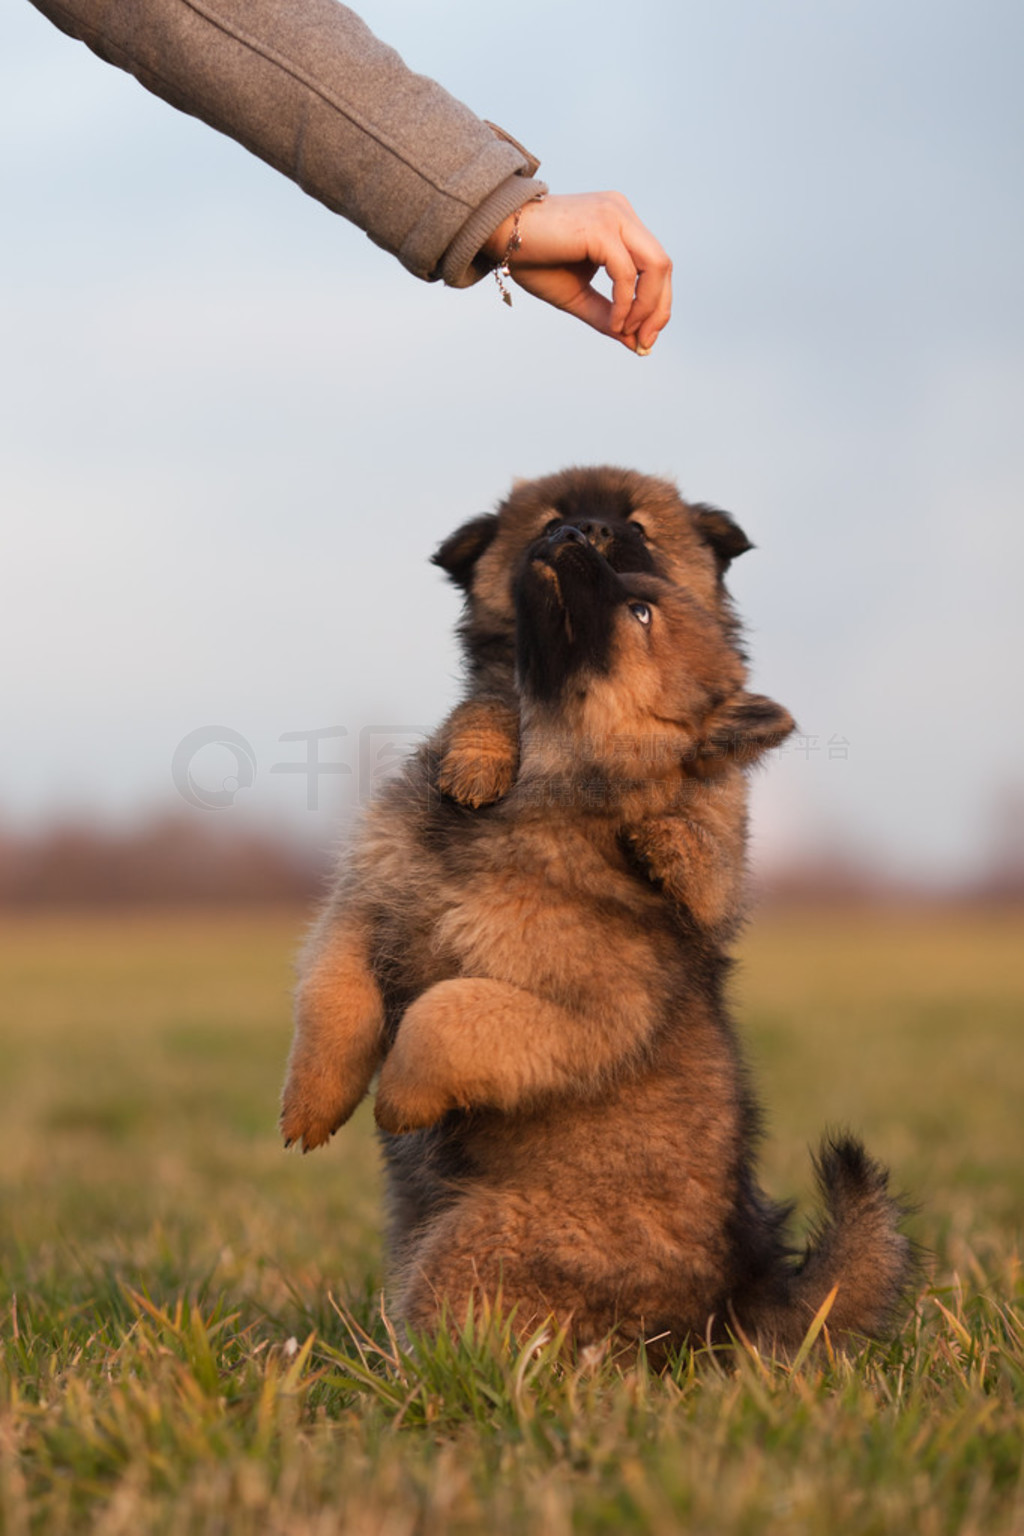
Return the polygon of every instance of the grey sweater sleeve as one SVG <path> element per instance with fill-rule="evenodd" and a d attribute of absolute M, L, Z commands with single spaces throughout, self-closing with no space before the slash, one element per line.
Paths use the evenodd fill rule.
<path fill-rule="evenodd" d="M 491 265 L 474 261 L 484 241 L 510 213 L 546 189 L 532 178 L 538 163 L 509 136 L 482 121 L 429 78 L 410 72 L 395 51 L 378 41 L 356 14 L 334 0 L 32 0 L 39 10 L 106 60 L 132 73 L 150 91 L 228 135 L 298 183 L 305 191 L 356 224 L 418 277 L 467 287 Z"/>

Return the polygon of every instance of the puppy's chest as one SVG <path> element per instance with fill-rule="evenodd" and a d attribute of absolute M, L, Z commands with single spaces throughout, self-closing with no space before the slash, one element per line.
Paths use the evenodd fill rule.
<path fill-rule="evenodd" d="M 459 975 L 492 977 L 537 992 L 561 996 L 582 986 L 586 991 L 607 967 L 648 967 L 653 960 L 660 926 L 654 904 L 625 869 L 620 869 L 584 840 L 567 840 L 554 847 L 543 836 L 513 835 L 496 843 L 476 869 L 442 887 L 435 927 L 435 949 Z"/>

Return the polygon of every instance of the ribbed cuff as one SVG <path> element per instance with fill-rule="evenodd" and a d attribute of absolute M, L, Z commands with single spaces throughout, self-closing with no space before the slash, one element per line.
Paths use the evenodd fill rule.
<path fill-rule="evenodd" d="M 544 183 L 527 176 L 514 174 L 496 188 L 474 212 L 459 231 L 442 258 L 438 271 L 445 285 L 460 288 L 471 286 L 498 264 L 486 259 L 477 260 L 482 246 L 507 217 L 527 203 L 543 196 L 549 190 Z"/>

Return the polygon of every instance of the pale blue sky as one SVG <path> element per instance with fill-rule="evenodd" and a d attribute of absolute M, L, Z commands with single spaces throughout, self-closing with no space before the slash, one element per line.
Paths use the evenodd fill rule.
<path fill-rule="evenodd" d="M 426 562 L 432 547 L 462 518 L 494 503 L 513 480 L 574 462 L 615 461 L 675 477 L 687 493 L 728 506 L 760 547 L 736 566 L 733 587 L 748 622 L 757 684 L 791 706 L 808 738 L 757 780 L 756 831 L 762 857 L 844 846 L 906 874 L 968 874 L 988 857 L 994 798 L 1024 781 L 1020 691 L 1024 486 L 1024 9 L 1014 0 L 823 0 L 581 6 L 371 3 L 362 14 L 416 66 L 529 144 L 555 190 L 616 186 L 630 196 L 676 260 L 676 317 L 650 359 L 642 362 L 522 296 L 508 312 L 490 283 L 458 295 L 417 283 L 370 243 L 229 141 L 175 112 L 53 29 L 25 0 L 9 0 L 0 16 L 1 207 L 0 482 L 5 529 L 0 605 L 5 682 L 0 822 L 28 824 L 71 809 L 122 819 L 174 801 L 169 765 L 176 743 L 197 726 L 227 724 L 253 743 L 258 778 L 223 815 L 281 819 L 326 838 L 354 798 L 355 775 L 331 780 L 320 816 L 305 812 L 301 777 L 268 771 L 297 753 L 281 734 L 345 724 L 351 737 L 324 748 L 354 764 L 360 727 L 428 728 L 455 697 L 454 598 Z M 845 758 L 827 754 L 829 737 L 848 740 Z"/>

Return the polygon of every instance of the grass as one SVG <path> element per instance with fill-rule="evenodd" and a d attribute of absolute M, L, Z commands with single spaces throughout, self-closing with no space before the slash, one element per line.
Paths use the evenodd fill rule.
<path fill-rule="evenodd" d="M 913 1234 L 933 1252 L 927 1282 L 899 1338 L 847 1362 L 817 1350 L 796 1366 L 694 1351 L 658 1377 L 640 1359 L 607 1353 L 574 1361 L 546 1334 L 516 1347 L 501 1316 L 485 1318 L 462 1340 L 402 1346 L 381 1309 L 380 1181 L 366 1109 L 325 1152 L 305 1159 L 279 1150 L 273 1119 L 289 1028 L 290 961 L 302 923 L 295 915 L 7 919 L 0 940 L 0 1530 L 13 1536 L 35 1531 L 363 1533 L 396 1536 L 487 1531 L 562 1536 L 572 1532 L 814 1533 L 1024 1533 L 1024 1291 L 1019 1254 L 1024 1192 L 1022 993 L 1018 914 L 973 912 L 765 913 L 749 932 L 735 994 L 759 1085 L 771 1113 L 764 1177 L 773 1194 L 809 1195 L 808 1147 L 825 1123 L 856 1126 L 921 1205 Z"/>

